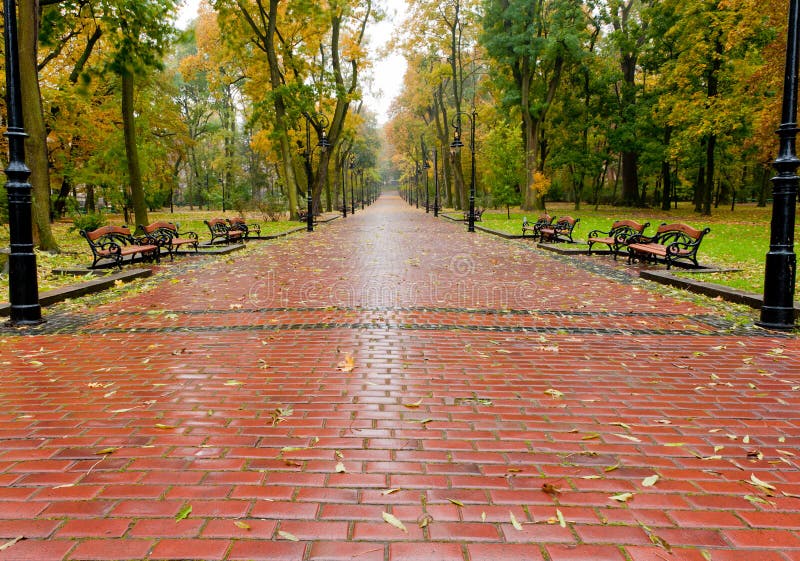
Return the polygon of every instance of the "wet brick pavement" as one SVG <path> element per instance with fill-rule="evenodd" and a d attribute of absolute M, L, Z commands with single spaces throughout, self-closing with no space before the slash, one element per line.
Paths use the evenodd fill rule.
<path fill-rule="evenodd" d="M 738 312 L 696 297 L 680 297 L 609 266 L 609 257 L 555 257 L 522 242 L 468 233 L 461 224 L 435 219 L 387 194 L 366 211 L 284 240 L 254 243 L 242 254 L 162 265 L 167 274 L 144 290 L 98 304 L 56 306 L 45 324 L 22 335 L 8 328 L 0 333 L 0 548 L 0 560 L 123 560 L 658 561 L 800 561 L 800 346 L 796 337 L 760 331 Z"/>

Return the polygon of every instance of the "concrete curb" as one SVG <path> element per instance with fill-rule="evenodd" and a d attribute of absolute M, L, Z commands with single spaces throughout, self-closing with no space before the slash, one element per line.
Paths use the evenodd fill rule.
<path fill-rule="evenodd" d="M 675 276 L 670 271 L 662 271 L 644 270 L 639 273 L 640 278 L 686 290 L 690 292 L 701 294 L 713 298 L 718 298 L 739 304 L 743 304 L 755 309 L 760 309 L 763 303 L 763 295 L 739 290 L 722 285 L 698 281 Z M 800 305 L 794 304 L 794 319 L 800 318 Z M 712 270 L 706 270 L 702 272 L 709 272 Z"/>

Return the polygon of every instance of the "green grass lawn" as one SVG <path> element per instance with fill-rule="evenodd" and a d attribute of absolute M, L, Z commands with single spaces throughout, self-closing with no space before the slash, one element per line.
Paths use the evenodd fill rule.
<path fill-rule="evenodd" d="M 57 221 L 53 226 L 54 233 L 62 251 L 58 255 L 36 250 L 39 291 L 45 291 L 76 282 L 76 277 L 69 275 L 56 275 L 51 272 L 55 269 L 65 269 L 86 267 L 92 264 L 92 254 L 87 242 L 77 231 L 71 229 L 72 225 L 71 220 Z M 231 217 L 236 214 L 211 211 L 194 211 L 182 210 L 173 214 L 168 211 L 150 212 L 149 217 L 151 222 L 162 220 L 178 223 L 182 232 L 193 231 L 197 233 L 201 243 L 210 239 L 209 230 L 202 220 L 219 217 Z M 248 222 L 260 223 L 262 236 L 281 233 L 302 225 L 299 221 L 279 221 L 275 222 L 258 220 L 254 215 L 248 215 Z M 0 301 L 8 301 L 8 275 L 3 273 L 0 277 Z M 0 230 L 0 247 L 9 247 L 9 232 L 8 225 L 1 225 Z M 121 225 L 125 223 L 122 215 L 109 214 L 106 224 Z M 117 269 L 105 269 L 113 271 Z"/>
<path fill-rule="evenodd" d="M 645 233 L 654 233 L 657 226 L 663 222 L 682 222 L 699 229 L 710 227 L 712 232 L 703 239 L 698 255 L 701 264 L 727 268 L 741 269 L 739 272 L 699 274 L 695 273 L 680 273 L 680 269 L 675 273 L 692 278 L 762 294 L 765 256 L 769 249 L 771 206 L 760 208 L 753 204 L 739 204 L 732 213 L 729 207 L 713 209 L 710 217 L 697 214 L 689 203 L 681 203 L 678 208 L 667 211 L 653 208 L 645 209 L 602 206 L 595 210 L 593 206 L 583 206 L 577 212 L 572 204 L 560 203 L 548 203 L 547 208 L 549 214 L 558 216 L 567 215 L 580 219 L 573 234 L 576 239 L 585 239 L 588 233 L 593 229 L 607 230 L 615 219 L 631 219 L 652 224 Z M 523 216 L 527 216 L 530 221 L 535 221 L 539 212 L 523 212 L 518 209 L 512 209 L 510 220 L 505 210 L 490 210 L 483 213 L 482 226 L 513 234 L 520 234 Z M 796 237 L 800 229 L 796 228 Z"/>

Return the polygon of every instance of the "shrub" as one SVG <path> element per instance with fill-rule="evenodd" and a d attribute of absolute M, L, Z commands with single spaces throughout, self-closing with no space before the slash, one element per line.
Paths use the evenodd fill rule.
<path fill-rule="evenodd" d="M 101 213 L 89 213 L 85 214 L 73 214 L 73 223 L 69 230 L 72 231 L 78 231 L 82 230 L 91 231 L 105 225 L 106 221 L 105 215 Z"/>
<path fill-rule="evenodd" d="M 279 195 L 271 195 L 254 201 L 255 206 L 261 214 L 264 221 L 278 221 L 284 218 L 285 214 L 288 210 L 288 203 L 285 198 Z"/>

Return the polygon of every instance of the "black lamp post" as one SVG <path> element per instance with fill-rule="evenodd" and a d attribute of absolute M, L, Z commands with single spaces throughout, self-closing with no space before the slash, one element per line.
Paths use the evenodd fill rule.
<path fill-rule="evenodd" d="M 225 180 L 220 178 L 220 182 L 222 191 L 222 213 L 226 212 L 226 191 Z"/>
<path fill-rule="evenodd" d="M 471 155 L 471 179 L 469 195 L 468 224 L 468 232 L 475 232 L 475 192 L 476 188 L 475 184 L 476 176 L 475 147 L 475 129 L 477 117 L 476 109 L 473 107 L 471 114 L 464 112 L 457 113 L 452 124 L 454 128 L 454 139 L 450 146 L 459 151 L 464 145 L 461 139 L 461 116 L 464 115 L 469 119 L 471 127 L 470 149 Z"/>
<path fill-rule="evenodd" d="M 342 161 L 342 208 L 343 218 L 347 218 L 347 212 L 346 189 L 346 179 L 347 159 L 348 155 L 346 153 Z"/>
<path fill-rule="evenodd" d="M 355 205 L 354 187 L 355 173 L 356 164 L 355 163 L 355 155 L 351 153 L 349 159 L 350 179 L 351 201 L 351 214 L 354 215 L 356 210 Z"/>
<path fill-rule="evenodd" d="M 317 145 L 311 148 L 311 141 L 310 128 L 311 118 L 305 114 L 306 124 L 306 142 L 303 154 L 307 178 L 307 231 L 312 232 L 313 228 L 314 215 L 313 208 L 313 178 L 312 163 L 313 149 L 319 146 L 323 153 L 330 145 L 326 135 L 326 128 L 328 125 L 328 119 L 323 115 L 318 113 L 317 118 L 319 122 L 319 126 L 318 135 L 319 139 Z"/>
<path fill-rule="evenodd" d="M 431 167 L 430 163 L 428 159 L 428 153 L 427 151 L 423 153 L 423 168 L 425 176 L 425 207 L 426 213 L 430 213 L 429 188 L 428 171 Z"/>
<path fill-rule="evenodd" d="M 365 199 L 364 176 L 364 168 L 359 168 L 358 172 L 360 184 L 361 210 L 365 210 Z"/>
<path fill-rule="evenodd" d="M 438 162 L 438 153 L 435 147 L 433 151 L 434 167 L 434 182 L 435 186 L 434 203 L 434 217 L 438 217 L 439 213 L 439 185 Z"/>
<path fill-rule="evenodd" d="M 769 329 L 790 330 L 794 328 L 794 298 L 796 274 L 796 259 L 793 247 L 795 219 L 795 209 L 798 187 L 797 169 L 800 165 L 796 152 L 798 86 L 798 63 L 800 59 L 800 0 L 789 0 L 788 30 L 781 123 L 778 132 L 780 142 L 779 155 L 773 163 L 778 175 L 772 178 L 773 188 L 773 207 L 771 223 L 770 249 L 766 256 L 763 304 L 758 325 Z"/>
<path fill-rule="evenodd" d="M 417 161 L 415 164 L 415 169 L 414 186 L 416 198 L 415 199 L 415 206 L 418 210 L 419 206 L 420 197 L 419 188 L 419 176 L 421 172 L 420 165 Z"/>
<path fill-rule="evenodd" d="M 28 180 L 31 173 L 25 162 L 24 125 L 20 87 L 20 79 L 16 0 L 4 0 L 5 69 L 6 73 L 7 136 L 9 147 L 9 163 L 6 169 L 10 237 L 9 280 L 10 325 L 34 325 L 42 322 L 38 291 L 37 269 L 32 234 L 32 188 Z"/>

